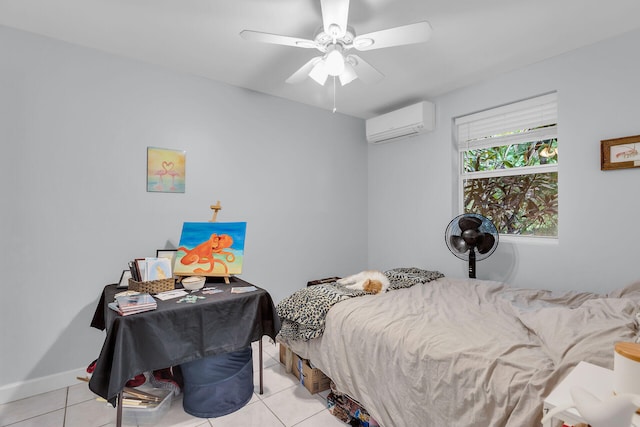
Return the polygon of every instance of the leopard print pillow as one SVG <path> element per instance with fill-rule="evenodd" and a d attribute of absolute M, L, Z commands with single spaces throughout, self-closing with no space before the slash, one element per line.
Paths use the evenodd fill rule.
<path fill-rule="evenodd" d="M 389 290 L 407 288 L 419 283 L 426 283 L 445 276 L 443 274 L 437 271 L 431 271 L 413 267 L 409 268 L 396 268 L 382 272 L 389 278 L 390 283 Z"/>

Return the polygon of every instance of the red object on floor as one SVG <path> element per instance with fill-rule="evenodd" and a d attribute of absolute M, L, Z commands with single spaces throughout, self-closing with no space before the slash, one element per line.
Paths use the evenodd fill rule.
<path fill-rule="evenodd" d="M 153 372 L 153 378 L 156 382 L 168 384 L 165 388 L 181 390 L 183 386 L 182 382 L 179 376 L 174 375 L 172 368 L 166 368 L 154 371 Z"/>
<path fill-rule="evenodd" d="M 138 374 L 133 378 L 128 381 L 127 380 L 126 386 L 129 387 L 137 387 L 145 383 L 146 381 L 144 374 Z"/>

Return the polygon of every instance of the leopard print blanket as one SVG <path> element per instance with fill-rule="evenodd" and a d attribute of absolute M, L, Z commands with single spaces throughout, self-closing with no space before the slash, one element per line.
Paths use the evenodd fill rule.
<path fill-rule="evenodd" d="M 321 336 L 325 327 L 325 320 L 327 313 L 332 306 L 344 300 L 365 295 L 365 292 L 358 290 L 351 290 L 335 282 L 300 289 L 277 304 L 276 311 L 280 318 L 282 325 L 279 335 L 279 339 L 284 341 L 293 340 L 307 341 Z M 410 287 L 419 283 L 426 283 L 444 276 L 441 272 L 424 270 L 417 268 L 397 268 L 382 272 L 388 277 L 390 282 L 389 291 Z"/>

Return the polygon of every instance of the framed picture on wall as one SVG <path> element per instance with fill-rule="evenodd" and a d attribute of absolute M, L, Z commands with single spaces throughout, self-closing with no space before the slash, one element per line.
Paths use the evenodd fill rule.
<path fill-rule="evenodd" d="M 186 151 L 153 147 L 147 147 L 147 192 L 154 192 L 185 193 L 185 181 Z"/>
<path fill-rule="evenodd" d="M 631 168 L 635 168 L 640 167 L 640 135 L 627 137 L 604 140 L 601 141 L 601 170 L 611 170 Z"/>

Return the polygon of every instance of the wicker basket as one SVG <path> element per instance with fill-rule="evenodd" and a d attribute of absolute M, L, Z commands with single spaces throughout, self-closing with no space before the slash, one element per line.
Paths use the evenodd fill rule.
<path fill-rule="evenodd" d="M 130 278 L 129 283 L 128 289 L 131 290 L 144 293 L 157 293 L 175 289 L 175 279 L 171 278 L 151 281 L 139 282 L 134 280 Z"/>

